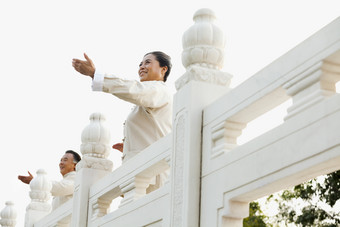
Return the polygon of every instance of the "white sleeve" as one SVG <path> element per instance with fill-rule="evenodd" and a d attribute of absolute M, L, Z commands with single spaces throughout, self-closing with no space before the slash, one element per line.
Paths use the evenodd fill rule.
<path fill-rule="evenodd" d="M 157 108 L 162 106 L 168 103 L 171 99 L 170 94 L 165 85 L 163 81 L 152 81 L 140 82 L 136 80 L 128 80 L 117 77 L 113 75 L 105 74 L 96 69 L 92 83 L 92 91 L 101 91 L 112 94 L 119 98 L 137 105 L 140 106 L 152 108 Z"/>
<path fill-rule="evenodd" d="M 102 91 L 112 94 L 119 98 L 137 105 L 142 106 L 148 108 L 156 108 L 161 107 L 170 102 L 171 96 L 163 81 L 150 81 L 140 82 L 136 80 L 128 80 L 120 78 L 114 76 L 110 76 L 104 75 L 104 79 L 103 84 Z"/>
<path fill-rule="evenodd" d="M 92 90 L 95 91 L 102 91 L 103 88 L 104 76 L 100 71 L 96 70 L 94 76 L 93 80 L 92 81 Z"/>

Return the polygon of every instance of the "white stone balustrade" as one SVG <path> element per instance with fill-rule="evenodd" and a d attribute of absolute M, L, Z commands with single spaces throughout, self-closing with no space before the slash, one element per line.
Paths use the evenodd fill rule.
<path fill-rule="evenodd" d="M 288 95 L 292 96 L 293 100 L 293 104 L 288 110 L 288 115 L 284 118 L 286 120 L 295 115 L 303 111 L 329 97 L 336 94 L 336 89 L 335 85 L 340 79 L 340 50 L 330 56 L 317 62 L 311 66 L 283 85 L 283 88 L 285 88 Z"/>
<path fill-rule="evenodd" d="M 182 62 L 185 68 L 187 68 L 192 65 L 197 65 L 214 69 L 219 69 L 223 68 L 224 60 L 225 38 L 222 30 L 215 25 L 214 22 L 216 19 L 215 13 L 211 10 L 206 8 L 198 10 L 194 15 L 193 19 L 196 23 L 188 29 L 184 34 L 182 40 L 183 49 L 182 56 Z"/>
<path fill-rule="evenodd" d="M 231 77 L 231 75 L 220 70 L 223 66 L 224 60 L 225 36 L 221 29 L 214 24 L 216 17 L 213 11 L 209 9 L 200 9 L 195 14 L 193 18 L 196 23 L 184 33 L 182 40 L 183 47 L 182 58 L 182 62 L 187 72 L 176 81 L 176 89 L 178 90 L 190 81 L 201 81 L 207 83 L 207 82 L 224 86 L 229 86 Z"/>
<path fill-rule="evenodd" d="M 335 92 L 335 85 L 340 79 L 340 17 L 336 20 L 283 56 L 232 90 L 228 87 L 232 76 L 220 70 L 223 66 L 225 37 L 222 31 L 214 25 L 215 14 L 210 9 L 200 9 L 194 15 L 195 24 L 186 31 L 183 37 L 183 48 L 182 61 L 187 71 L 176 82 L 177 92 L 174 99 L 173 132 L 156 142 L 112 172 L 112 162 L 106 159 L 111 146 L 109 132 L 104 125 L 104 116 L 98 113 L 91 115 L 90 124 L 83 130 L 81 150 L 84 158 L 77 166 L 77 172 L 74 199 L 44 218 L 45 222 L 38 222 L 37 226 L 54 226 L 72 213 L 72 227 L 124 226 L 209 227 L 242 226 L 242 219 L 248 215 L 248 203 L 258 198 L 300 183 L 311 178 L 337 170 L 340 162 L 340 95 Z M 279 105 L 290 98 L 294 101 L 282 124 L 271 130 L 242 145 L 237 145 L 237 138 L 249 122 Z M 169 169 L 170 165 L 171 169 L 170 178 L 165 185 L 148 194 L 146 190 L 152 178 Z M 110 211 L 111 201 L 124 195 L 118 210 Z"/>
<path fill-rule="evenodd" d="M 187 71 L 176 82 L 177 91 L 174 101 L 173 142 L 172 160 L 171 201 L 170 226 L 176 227 L 187 226 L 199 226 L 200 183 L 201 161 L 201 146 L 202 138 L 201 134 L 202 122 L 202 113 L 203 109 L 217 98 L 230 91 L 229 84 L 232 76 L 228 73 L 221 71 L 224 61 L 225 36 L 221 30 L 214 24 L 215 14 L 209 9 L 200 9 L 195 13 L 194 18 L 195 24 L 184 33 L 182 41 L 183 45 L 182 62 Z"/>
<path fill-rule="evenodd" d="M 107 159 L 111 149 L 110 140 L 111 142 L 110 132 L 108 128 L 105 124 L 105 116 L 99 113 L 93 113 L 90 117 L 90 124 L 86 127 L 84 129 L 82 133 L 81 138 L 82 143 L 80 149 L 83 156 L 81 162 L 77 165 L 77 169 L 86 168 L 99 169 L 107 171 L 112 171 L 113 165 L 111 161 Z"/>
<path fill-rule="evenodd" d="M 76 169 L 77 173 L 75 183 L 75 189 L 73 199 L 64 204 L 58 208 L 52 213 L 39 222 L 38 221 L 37 226 L 87 226 L 87 221 L 89 188 L 91 187 L 93 183 L 112 171 L 113 165 L 112 161 L 107 159 L 111 148 L 110 143 L 110 132 L 108 128 L 105 124 L 105 116 L 100 113 L 93 113 L 90 117 L 90 124 L 83 129 L 81 136 L 82 143 L 80 147 L 82 155 L 82 160 L 77 164 Z"/>
<path fill-rule="evenodd" d="M 73 200 L 71 199 L 52 211 L 52 212 L 38 221 L 39 222 L 34 223 L 34 227 L 48 227 L 52 226 L 61 227 L 69 227 L 72 214 L 72 210 Z"/>
<path fill-rule="evenodd" d="M 38 176 L 34 177 L 30 183 L 30 188 L 31 190 L 29 194 L 31 199 L 30 204 L 26 207 L 25 223 L 25 227 L 32 227 L 34 223 L 35 223 L 41 219 L 45 216 L 50 213 L 51 209 L 51 205 L 49 202 L 51 195 L 52 183 L 48 177 L 46 171 L 40 168 L 36 173 Z"/>
<path fill-rule="evenodd" d="M 339 124 L 340 97 L 335 90 L 335 85 L 340 79 L 340 19 L 338 19 L 250 78 L 227 94 L 218 99 L 204 110 L 203 123 L 202 187 L 201 214 L 201 226 L 241 226 L 243 218 L 247 216 L 247 204 L 251 201 L 274 192 L 302 182 L 317 176 L 337 170 L 340 157 Z M 241 146 L 237 146 L 236 140 L 244 126 L 249 122 L 289 99 L 291 97 L 293 101 L 283 124 Z M 218 182 L 219 187 L 210 187 Z"/>
<path fill-rule="evenodd" d="M 120 185 L 121 190 L 124 196 L 124 197 L 120 204 L 120 207 L 124 206 L 124 205 L 133 201 L 145 195 L 146 195 L 146 190 L 150 182 L 150 178 L 138 177 L 137 176 L 135 177 Z"/>
<path fill-rule="evenodd" d="M 82 160 L 76 165 L 77 171 L 73 201 L 73 209 L 71 226 L 87 226 L 88 219 L 89 199 L 89 191 L 91 186 L 97 181 L 112 171 L 113 165 L 112 161 L 108 160 L 107 158 L 111 149 L 111 137 L 109 129 L 105 123 L 105 116 L 100 113 L 93 113 L 90 117 L 90 124 L 82 130 L 81 139 L 82 143 L 80 148 L 82 155 Z M 100 203 L 100 199 L 96 209 L 102 210 L 104 205 L 107 207 L 111 204 Z"/>
<path fill-rule="evenodd" d="M 170 157 L 171 141 L 171 135 L 168 135 L 153 144 L 147 148 L 110 174 L 104 177 L 93 185 L 90 190 L 89 213 L 89 226 L 99 226 L 106 221 L 105 215 L 110 216 L 114 220 L 112 225 L 118 225 L 123 221 L 116 215 L 129 209 L 129 212 L 122 218 L 127 220 L 125 221 L 126 226 L 134 226 L 138 223 L 146 222 L 147 219 L 158 220 L 157 212 L 162 211 L 164 216 L 164 211 L 157 206 L 152 206 L 153 202 L 146 198 L 149 196 L 146 191 L 152 178 L 169 169 L 168 161 Z M 111 202 L 111 201 L 124 194 L 124 198 L 122 199 L 118 210 L 109 213 L 108 206 Z M 164 198 L 165 194 L 169 195 L 169 188 L 162 188 L 162 192 L 159 188 L 157 191 L 161 191 L 159 195 L 151 195 L 160 199 L 163 203 L 167 203 L 166 206 L 169 206 L 169 198 Z M 150 206 L 146 213 L 151 213 L 155 215 L 149 217 L 138 215 L 140 207 L 147 209 L 146 206 Z M 126 216 L 131 217 L 126 219 Z"/>
<path fill-rule="evenodd" d="M 229 151 L 236 147 L 237 147 L 237 137 L 241 135 L 242 134 L 242 130 L 246 127 L 245 123 L 234 122 L 229 120 L 226 121 L 221 123 L 212 128 L 211 137 L 212 135 L 212 148 L 211 153 L 213 157 L 219 156 L 219 155 Z"/>
<path fill-rule="evenodd" d="M 5 208 L 1 210 L 0 215 L 0 225 L 3 227 L 14 227 L 16 226 L 16 222 L 17 212 L 15 208 L 14 209 L 14 204 L 12 201 L 8 201 L 5 203 L 6 207 Z"/>

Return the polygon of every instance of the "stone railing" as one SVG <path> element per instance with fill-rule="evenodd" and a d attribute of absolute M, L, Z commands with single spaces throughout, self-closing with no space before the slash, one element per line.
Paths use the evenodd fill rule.
<path fill-rule="evenodd" d="M 37 176 L 33 178 L 33 179 L 30 183 L 30 188 L 31 190 L 29 194 L 31 199 L 31 203 L 27 206 L 26 210 L 25 221 L 25 227 L 32 226 L 43 217 L 50 213 L 52 208 L 50 203 L 48 202 L 51 197 L 52 182 L 50 180 L 47 176 L 47 173 L 42 169 L 41 169 L 37 171 Z"/>
<path fill-rule="evenodd" d="M 300 183 L 310 179 L 339 169 L 340 157 L 340 96 L 336 91 L 336 84 L 340 79 L 340 18 L 339 18 L 240 85 L 204 109 L 203 121 L 202 186 L 202 194 L 207 195 L 201 198 L 201 212 L 208 215 L 201 216 L 201 226 L 241 226 L 242 219 L 248 216 L 248 203 L 261 197 Z M 291 97 L 293 105 L 288 108 L 282 124 L 268 132 L 240 146 L 235 142 L 249 122 L 274 108 Z M 211 185 L 223 177 L 218 187 L 212 189 Z"/>
<path fill-rule="evenodd" d="M 75 227 L 96 226 L 162 226 L 183 227 L 212 226 L 242 226 L 242 219 L 248 215 L 248 202 L 322 174 L 339 169 L 340 157 L 340 96 L 336 93 L 335 85 L 340 79 L 340 18 L 336 20 L 298 46 L 231 91 L 229 87 L 231 75 L 221 71 L 224 55 L 225 38 L 223 32 L 214 25 L 215 14 L 209 9 L 201 9 L 194 14 L 195 23 L 183 36 L 183 51 L 182 60 L 186 70 L 183 76 L 176 81 L 177 92 L 174 97 L 173 122 L 172 133 L 153 144 L 112 172 L 112 163 L 106 157 L 110 148 L 109 141 L 110 135 L 104 124 L 104 117 L 100 114 L 94 114 L 90 116 L 91 123 L 83 130 L 81 150 L 84 159 L 77 165 L 74 198 L 46 216 L 47 210 L 46 202 L 49 185 L 42 170 L 38 174 L 43 184 L 32 185 L 31 201 L 26 216 L 26 226 L 64 226 L 69 225 Z M 293 105 L 288 108 L 284 123 L 268 132 L 242 145 L 237 145 L 237 139 L 249 122 L 291 98 Z M 155 176 L 167 173 L 168 169 L 170 173 L 169 180 L 157 190 L 148 193 L 147 189 Z M 116 198 L 122 198 L 118 209 L 111 211 L 110 205 Z M 34 204 L 40 207 L 46 206 L 46 209 L 38 209 Z M 37 215 L 41 219 L 32 221 Z"/>
<path fill-rule="evenodd" d="M 160 204 L 168 205 L 169 199 L 169 187 L 158 189 L 156 193 L 147 194 L 147 189 L 154 178 L 159 174 L 166 179 L 168 174 L 171 151 L 171 135 L 168 135 L 155 143 L 133 158 L 124 163 L 120 168 L 116 169 L 113 173 L 106 176 L 92 186 L 89 195 L 89 203 L 88 226 L 100 226 L 109 221 L 114 226 L 124 223 L 128 226 L 146 225 L 151 222 L 156 222 L 162 219 L 165 215 L 165 210 L 160 208 Z M 108 211 L 111 201 L 120 196 L 124 196 L 120 202 L 119 209 L 110 213 Z M 154 214 L 150 216 L 142 215 L 142 213 Z M 156 215 L 159 213 L 163 215 Z"/>
<path fill-rule="evenodd" d="M 149 207 L 151 213 L 157 214 L 158 206 L 150 206 L 150 202 L 147 198 L 146 202 L 132 203 L 147 194 L 147 189 L 154 178 L 161 174 L 164 179 L 168 177 L 172 140 L 171 134 L 158 141 L 143 151 L 143 153 L 126 162 L 120 167 L 111 173 L 112 164 L 105 156 L 108 144 L 109 133 L 103 124 L 104 117 L 100 114 L 93 114 L 90 118 L 91 120 L 90 125 L 85 128 L 82 134 L 82 144 L 81 149 L 83 156 L 82 160 L 77 166 L 77 175 L 75 188 L 74 199 L 67 202 L 49 214 L 51 205 L 46 202 L 50 196 L 51 183 L 46 177 L 46 173 L 42 170 L 37 171 L 37 176 L 30 184 L 32 190 L 30 194 L 32 201 L 27 208 L 26 221 L 26 226 L 61 226 L 70 226 L 72 217 L 72 222 L 71 226 L 98 226 L 100 222 L 107 221 L 109 215 L 112 219 L 120 221 L 116 214 L 128 209 L 131 216 L 134 213 L 126 207 L 142 206 Z M 169 201 L 169 187 L 166 187 L 153 194 L 153 201 L 162 200 L 162 203 Z M 124 196 L 120 204 L 118 211 L 109 213 L 110 204 L 112 200 L 120 196 Z M 142 223 L 138 218 L 130 218 L 129 221 L 133 223 Z M 162 216 L 153 215 L 154 221 L 162 220 Z M 77 209 L 84 208 L 82 202 L 86 203 L 86 210 L 82 212 Z M 150 219 L 150 217 L 140 216 L 144 218 Z M 104 215 L 106 219 L 101 219 Z"/>
<path fill-rule="evenodd" d="M 65 227 L 70 226 L 70 224 L 72 216 L 73 204 L 73 200 L 70 200 L 66 202 L 49 214 L 40 219 L 34 223 L 34 227 L 43 227 L 52 226 Z"/>

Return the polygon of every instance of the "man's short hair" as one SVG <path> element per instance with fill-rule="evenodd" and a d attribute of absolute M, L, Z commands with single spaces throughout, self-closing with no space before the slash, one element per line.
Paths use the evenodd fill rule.
<path fill-rule="evenodd" d="M 74 163 L 78 163 L 81 159 L 80 155 L 74 151 L 72 150 L 68 150 L 64 153 L 67 154 L 65 153 L 69 153 L 73 155 L 73 159 Z"/>

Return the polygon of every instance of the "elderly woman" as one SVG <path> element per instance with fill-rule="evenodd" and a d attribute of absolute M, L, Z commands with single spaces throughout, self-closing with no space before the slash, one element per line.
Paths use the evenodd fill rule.
<path fill-rule="evenodd" d="M 156 141 L 170 132 L 172 127 L 172 95 L 168 90 L 165 83 L 170 73 L 172 65 L 170 57 L 163 52 L 155 51 L 146 54 L 139 66 L 139 81 L 135 80 L 127 80 L 111 75 L 98 73 L 91 59 L 84 53 L 85 61 L 74 58 L 72 64 L 76 71 L 92 78 L 92 89 L 95 91 L 101 91 L 110 93 L 121 99 L 132 103 L 136 105 L 127 118 L 125 124 L 123 143 L 117 143 L 112 147 L 123 152 L 123 163 Z"/>

